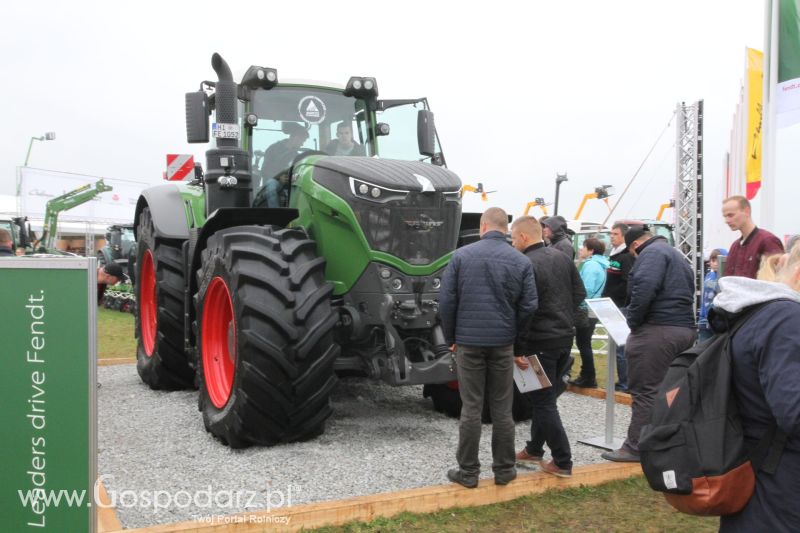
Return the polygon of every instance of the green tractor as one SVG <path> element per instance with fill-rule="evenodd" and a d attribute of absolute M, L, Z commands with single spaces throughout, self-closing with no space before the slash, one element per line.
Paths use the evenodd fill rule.
<path fill-rule="evenodd" d="M 186 94 L 187 142 L 208 143 L 210 128 L 217 145 L 206 152 L 206 170 L 197 167 L 193 180 L 150 187 L 139 197 L 134 218 L 137 246 L 135 266 L 137 369 L 142 380 L 154 389 L 199 388 L 199 405 L 206 429 L 228 446 L 268 445 L 311 438 L 322 433 L 331 409 L 329 398 L 339 374 L 361 375 L 398 385 L 449 383 L 456 379 L 455 364 L 437 318 L 440 277 L 460 238 L 475 233 L 478 218 L 461 215 L 460 179 L 447 169 L 426 99 L 380 100 L 374 78 L 352 77 L 345 86 L 278 81 L 275 69 L 251 66 L 237 84 L 226 62 L 216 53 L 211 59 L 218 81 L 202 83 L 199 91 Z M 355 143 L 347 143 L 348 129 Z"/>
<path fill-rule="evenodd" d="M 132 250 L 135 246 L 134 227 L 131 225 L 122 225 L 114 224 L 106 228 L 105 239 L 106 243 L 97 253 L 97 261 L 100 266 L 113 262 L 117 262 L 126 267 Z"/>

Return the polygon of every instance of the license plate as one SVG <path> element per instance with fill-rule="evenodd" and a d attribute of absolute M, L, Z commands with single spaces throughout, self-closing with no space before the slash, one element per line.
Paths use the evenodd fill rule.
<path fill-rule="evenodd" d="M 235 139 L 239 140 L 240 136 L 240 129 L 238 124 L 218 123 L 212 123 L 212 135 L 214 138 Z"/>

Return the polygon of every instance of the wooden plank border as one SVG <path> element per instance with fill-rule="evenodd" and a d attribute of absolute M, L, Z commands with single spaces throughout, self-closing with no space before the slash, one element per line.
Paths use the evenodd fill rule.
<path fill-rule="evenodd" d="M 269 531 L 292 532 L 329 525 L 339 525 L 354 521 L 370 521 L 380 517 L 390 517 L 403 512 L 428 513 L 448 508 L 477 506 L 506 501 L 552 489 L 561 489 L 586 485 L 595 485 L 614 480 L 625 479 L 642 474 L 639 463 L 601 463 L 573 468 L 573 477 L 566 479 L 558 478 L 541 472 L 521 473 L 516 480 L 506 486 L 497 486 L 492 479 L 481 480 L 477 489 L 466 489 L 454 484 L 434 486 L 325 502 L 314 503 L 285 508 L 271 512 L 261 511 L 224 516 L 212 515 L 209 520 L 186 521 L 143 528 L 120 530 L 113 533 L 162 533 L 173 532 L 220 533 Z M 112 533 L 104 529 L 102 533 Z"/>
<path fill-rule="evenodd" d="M 97 520 L 97 529 L 98 533 L 104 533 L 122 530 L 122 525 L 111 502 L 104 485 L 100 480 L 97 480 L 99 490 L 98 490 L 100 502 L 96 508 Z"/>
<path fill-rule="evenodd" d="M 604 389 L 596 388 L 583 388 L 568 384 L 567 390 L 574 393 L 600 399 L 606 399 L 606 392 Z M 632 401 L 630 394 L 614 391 L 614 403 L 631 406 Z"/>
<path fill-rule="evenodd" d="M 135 364 L 138 360 L 134 357 L 128 357 L 126 358 L 102 358 L 97 361 L 98 366 L 108 366 L 128 364 Z"/>

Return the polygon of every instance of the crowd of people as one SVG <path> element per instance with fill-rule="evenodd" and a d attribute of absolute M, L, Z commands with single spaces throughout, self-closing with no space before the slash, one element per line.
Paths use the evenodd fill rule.
<path fill-rule="evenodd" d="M 581 355 L 581 374 L 571 383 L 584 387 L 597 387 L 591 342 L 596 320 L 586 311 L 586 298 L 608 297 L 622 310 L 631 332 L 616 354 L 619 380 L 615 387 L 632 395 L 632 417 L 622 448 L 601 454 L 609 461 L 639 462 L 639 436 L 670 363 L 680 353 L 721 330 L 714 316 L 739 313 L 754 305 L 762 305 L 733 338 L 734 386 L 747 439 L 754 447 L 773 423 L 787 438 L 775 476 L 758 472 L 756 493 L 742 513 L 722 518 L 723 530 L 740 531 L 771 527 L 782 532 L 800 524 L 800 509 L 790 503 L 800 494 L 800 247 L 796 236 L 784 245 L 775 235 L 753 223 L 749 201 L 738 195 L 723 201 L 722 212 L 726 224 L 741 235 L 728 249 L 714 249 L 710 255 L 700 308 L 695 315 L 695 275 L 685 257 L 662 236 L 653 235 L 646 226 L 613 225 L 611 232 L 611 250 L 607 258 L 603 241 L 589 237 L 578 252 L 578 268 L 563 217 L 550 217 L 541 222 L 528 215 L 515 220 L 510 229 L 512 247 L 507 247 L 508 217 L 501 208 L 489 208 L 481 217 L 480 240 L 456 251 L 443 276 L 440 299 L 440 316 L 446 340 L 455 346 L 462 407 L 459 429 L 458 467 L 446 472 L 449 479 L 466 487 L 477 487 L 480 468 L 478 452 L 484 396 L 488 397 L 492 420 L 492 467 L 497 485 L 505 485 L 516 477 L 516 464 L 534 464 L 547 473 L 566 478 L 572 475 L 572 450 L 557 407 L 558 386 L 569 366 L 573 340 Z M 513 363 L 525 370 L 535 354 L 552 386 L 527 393 L 532 410 L 531 437 L 516 454 L 511 409 L 513 394 Z M 552 459 L 544 459 L 548 448 Z"/>

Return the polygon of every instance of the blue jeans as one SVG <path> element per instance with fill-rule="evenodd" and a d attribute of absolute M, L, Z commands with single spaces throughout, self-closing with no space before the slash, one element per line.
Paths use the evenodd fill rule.
<path fill-rule="evenodd" d="M 625 356 L 625 345 L 621 346 L 616 346 L 616 357 L 618 380 L 618 384 L 622 389 L 627 390 L 628 375 L 627 374 L 627 360 Z"/>
<path fill-rule="evenodd" d="M 714 333 L 710 328 L 707 323 L 705 324 L 700 324 L 698 327 L 698 337 L 697 341 L 700 342 L 708 339 L 712 337 Z"/>
<path fill-rule="evenodd" d="M 625 346 L 616 346 L 616 358 L 618 381 L 619 386 L 624 390 L 628 389 L 628 383 L 627 360 L 625 354 Z M 619 309 L 624 316 L 627 316 L 627 308 L 623 307 Z"/>

